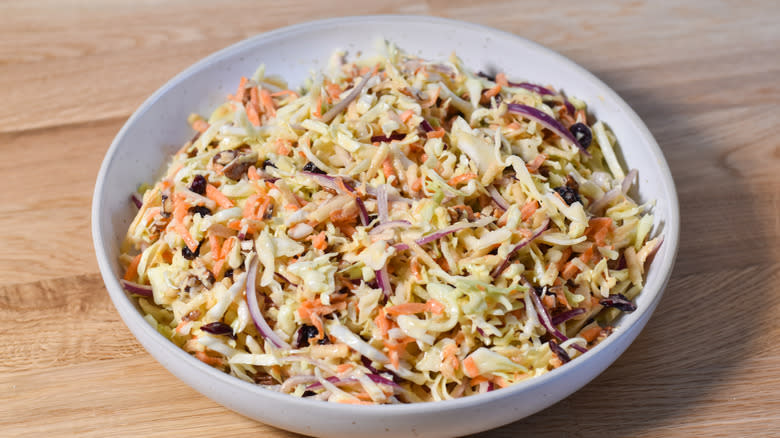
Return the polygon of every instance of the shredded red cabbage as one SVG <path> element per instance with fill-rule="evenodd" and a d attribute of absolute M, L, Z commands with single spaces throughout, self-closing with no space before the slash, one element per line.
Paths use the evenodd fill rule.
<path fill-rule="evenodd" d="M 490 275 L 494 278 L 498 277 L 509 265 L 513 256 L 521 249 L 538 237 L 548 228 L 550 220 L 546 219 L 544 223 L 534 231 L 530 237 L 522 241 L 515 246 L 507 255 L 502 264 L 497 266 Z"/>
<path fill-rule="evenodd" d="M 628 298 L 621 294 L 612 294 L 605 298 L 602 299 L 598 302 L 605 307 L 612 307 L 617 308 L 625 312 L 632 312 L 636 309 L 636 305 L 631 302 Z"/>
<path fill-rule="evenodd" d="M 551 318 L 552 324 L 556 326 L 586 312 L 584 308 L 576 308 L 556 315 Z"/>
<path fill-rule="evenodd" d="M 120 282 L 124 289 L 128 292 L 133 294 L 142 296 L 150 298 L 153 297 L 153 291 L 151 286 L 143 285 L 122 279 Z"/>
<path fill-rule="evenodd" d="M 136 193 L 132 193 L 130 197 L 135 206 L 140 209 L 143 205 L 143 203 Z"/>
<path fill-rule="evenodd" d="M 540 298 L 531 290 L 529 290 L 530 295 L 538 316 L 541 323 L 550 334 L 563 342 L 567 341 L 568 337 L 556 329 L 552 322 L 548 313 L 541 302 Z M 587 349 L 573 342 L 572 347 L 583 353 L 587 352 Z"/>
<path fill-rule="evenodd" d="M 377 142 L 390 142 L 396 140 L 403 140 L 406 136 L 406 134 L 396 132 L 392 132 L 390 136 L 380 135 L 376 136 L 372 136 L 370 140 L 372 143 Z"/>

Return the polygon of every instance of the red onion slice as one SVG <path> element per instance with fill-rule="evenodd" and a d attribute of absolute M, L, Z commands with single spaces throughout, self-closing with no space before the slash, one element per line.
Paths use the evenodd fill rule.
<path fill-rule="evenodd" d="M 246 299 L 250 314 L 257 329 L 261 336 L 268 340 L 278 348 L 283 349 L 291 349 L 290 345 L 280 338 L 271 328 L 263 316 L 258 304 L 256 289 L 255 285 L 259 258 L 252 254 L 252 259 L 249 265 L 249 271 L 246 280 Z"/>
<path fill-rule="evenodd" d="M 404 220 L 396 220 L 394 221 L 389 221 L 379 225 L 373 228 L 369 233 L 369 235 L 375 235 L 380 233 L 388 229 L 397 228 L 401 228 L 405 229 L 411 227 L 411 222 Z"/>
<path fill-rule="evenodd" d="M 585 308 L 577 308 L 558 314 L 551 318 L 552 324 L 556 326 L 573 318 L 586 312 Z"/>
<path fill-rule="evenodd" d="M 153 297 L 153 291 L 151 286 L 143 285 L 122 279 L 120 282 L 123 288 L 128 292 L 136 295 L 143 296 L 149 298 Z"/>
<path fill-rule="evenodd" d="M 370 139 L 371 143 L 378 142 L 391 142 L 395 140 L 403 140 L 406 136 L 406 134 L 396 132 L 392 132 L 389 136 L 383 135 L 372 136 Z"/>
<path fill-rule="evenodd" d="M 381 288 L 384 294 L 385 298 L 389 298 L 393 293 L 388 271 L 387 270 L 387 266 L 385 265 L 379 270 L 375 271 L 378 286 Z"/>
<path fill-rule="evenodd" d="M 376 194 L 377 201 L 377 205 L 378 213 L 380 224 L 387 222 L 389 218 L 388 209 L 388 204 L 387 191 L 386 185 L 382 184 L 377 189 L 377 196 Z"/>
<path fill-rule="evenodd" d="M 546 219 L 542 225 L 533 231 L 532 235 L 528 238 L 524 240 L 519 243 L 509 252 L 504 260 L 501 265 L 494 269 L 491 275 L 494 279 L 499 275 L 508 267 L 512 257 L 521 249 L 538 237 L 548 228 L 550 220 Z"/>
<path fill-rule="evenodd" d="M 135 206 L 139 209 L 143 206 L 143 203 L 136 193 L 132 193 L 130 197 Z"/>
<path fill-rule="evenodd" d="M 320 120 L 324 123 L 328 123 L 345 109 L 346 109 L 348 105 L 358 97 L 371 76 L 370 72 L 364 75 L 361 81 L 352 91 L 348 96 L 341 101 L 337 103 L 324 114 Z"/>
<path fill-rule="evenodd" d="M 491 184 L 487 188 L 488 193 L 489 193 L 491 198 L 496 204 L 500 208 L 505 211 L 509 209 L 509 204 L 504 197 L 503 197 L 495 186 Z"/>
<path fill-rule="evenodd" d="M 542 125 L 573 145 L 579 148 L 582 153 L 587 156 L 590 156 L 586 149 L 582 147 L 570 131 L 554 118 L 539 110 L 530 106 L 513 103 L 508 103 L 508 109 L 509 111 L 526 117 Z"/>
<path fill-rule="evenodd" d="M 544 307 L 539 298 L 532 287 L 527 291 L 530 295 L 538 316 L 541 323 L 549 333 L 563 342 L 567 341 L 569 337 L 567 337 L 555 328 L 546 309 Z M 573 342 L 572 347 L 583 353 L 589 351 L 585 348 Z"/>
<path fill-rule="evenodd" d="M 548 95 L 552 96 L 556 95 L 554 92 L 544 87 L 534 84 L 526 82 L 514 83 L 516 82 L 508 82 L 508 86 L 513 87 L 522 88 L 536 93 L 542 95 Z"/>
<path fill-rule="evenodd" d="M 481 220 L 470 223 L 461 223 L 453 225 L 432 233 L 416 240 L 415 241 L 416 244 L 421 246 L 464 229 L 478 227 L 487 225 L 490 221 Z M 398 251 L 401 251 L 409 249 L 409 245 L 403 243 L 399 243 L 392 246 Z"/>

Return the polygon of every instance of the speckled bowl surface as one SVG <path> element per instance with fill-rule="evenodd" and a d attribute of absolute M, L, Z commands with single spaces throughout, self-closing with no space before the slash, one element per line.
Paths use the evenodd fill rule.
<path fill-rule="evenodd" d="M 222 405 L 256 420 L 303 434 L 338 438 L 361 437 L 458 436 L 485 430 L 523 418 L 553 404 L 577 390 L 606 369 L 637 337 L 659 302 L 673 266 L 679 238 L 679 208 L 673 180 L 658 144 L 641 120 L 617 94 L 590 73 L 559 54 L 515 35 L 470 23 L 430 17 L 410 16 L 371 16 L 332 19 L 300 24 L 256 36 L 217 52 L 192 66 L 161 87 L 133 114 L 111 144 L 99 172 L 92 207 L 93 238 L 99 265 L 108 291 L 122 319 L 149 353 L 179 379 Z M 159 334 L 144 319 L 120 285 L 119 245 L 135 212 L 127 197 L 142 183 L 156 181 L 171 154 L 192 135 L 185 118 L 192 112 L 209 114 L 235 86 L 241 76 L 250 74 L 263 62 L 268 72 L 285 76 L 291 85 L 300 84 L 312 70 L 323 67 L 334 49 L 371 53 L 378 38 L 390 40 L 406 51 L 431 59 L 446 59 L 454 50 L 472 70 L 500 70 L 512 77 L 553 86 L 586 101 L 595 117 L 608 123 L 618 139 L 626 166 L 639 169 L 638 191 L 641 201 L 656 200 L 655 216 L 665 241 L 649 269 L 645 288 L 636 301 L 638 310 L 619 319 L 613 335 L 583 356 L 547 374 L 501 390 L 455 400 L 409 405 L 377 406 L 355 406 L 305 400 L 267 390 L 225 374 L 198 361 Z"/>

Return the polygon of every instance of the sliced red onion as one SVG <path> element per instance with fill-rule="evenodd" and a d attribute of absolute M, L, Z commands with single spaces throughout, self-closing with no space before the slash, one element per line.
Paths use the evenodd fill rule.
<path fill-rule="evenodd" d="M 346 98 L 337 103 L 324 114 L 320 120 L 324 123 L 328 123 L 345 109 L 353 101 L 358 98 L 362 90 L 370 78 L 372 73 L 369 72 L 364 75 L 361 81 Z"/>
<path fill-rule="evenodd" d="M 594 214 L 598 213 L 619 195 L 622 193 L 620 188 L 616 187 L 609 191 L 603 196 L 589 205 L 589 211 Z"/>
<path fill-rule="evenodd" d="M 307 171 L 299 172 L 313 179 L 323 187 L 329 188 L 338 192 L 343 192 L 335 177 Z M 356 193 L 349 180 L 345 177 L 340 177 L 345 186 L 350 193 L 355 194 L 360 218 L 363 225 L 366 226 L 369 224 L 369 216 L 362 198 Z"/>
<path fill-rule="evenodd" d="M 500 208 L 505 211 L 509 209 L 509 204 L 504 197 L 503 197 L 495 186 L 491 184 L 487 188 L 488 193 L 489 193 L 491 198 L 496 204 Z"/>
<path fill-rule="evenodd" d="M 370 222 L 368 213 L 364 202 L 361 197 L 357 194 L 356 200 L 362 225 L 367 226 Z"/>
<path fill-rule="evenodd" d="M 621 184 L 621 193 L 626 194 L 635 180 L 638 173 L 637 169 L 631 169 L 626 175 L 623 180 Z"/>
<path fill-rule="evenodd" d="M 549 333 L 563 342 L 567 341 L 569 337 L 567 337 L 555 328 L 546 309 L 544 307 L 540 299 L 534 291 L 532 287 L 527 293 L 529 293 L 532 301 L 536 309 L 537 314 L 541 323 Z M 571 346 L 584 354 L 588 350 L 575 343 Z"/>
<path fill-rule="evenodd" d="M 461 223 L 450 226 L 415 240 L 416 244 L 421 246 L 439 239 L 446 236 L 467 228 L 480 227 L 488 224 L 490 222 L 482 220 L 470 223 Z M 409 245 L 403 243 L 399 243 L 392 246 L 398 251 L 401 251 L 409 249 Z"/>
<path fill-rule="evenodd" d="M 143 203 L 136 193 L 132 193 L 130 197 L 135 206 L 139 209 L 143 206 Z"/>
<path fill-rule="evenodd" d="M 553 132 L 572 144 L 579 148 L 582 153 L 587 156 L 591 156 L 586 149 L 582 147 L 570 131 L 554 118 L 539 110 L 530 106 L 513 103 L 508 103 L 508 110 L 511 112 L 522 115 L 540 124 Z"/>
<path fill-rule="evenodd" d="M 433 129 L 429 122 L 427 120 L 423 119 L 419 126 L 424 132 L 428 133 L 433 131 Z"/>
<path fill-rule="evenodd" d="M 388 229 L 397 228 L 408 228 L 412 225 L 409 221 L 403 220 L 396 220 L 394 221 L 389 221 L 379 225 L 373 228 L 368 234 L 373 235 L 378 234 Z"/>
<path fill-rule="evenodd" d="M 557 94 L 552 91 L 544 87 L 534 84 L 527 82 L 522 82 L 518 83 L 514 82 L 508 82 L 508 86 L 513 87 L 522 88 L 536 93 L 542 95 L 549 95 L 554 96 Z"/>
<path fill-rule="evenodd" d="M 496 267 L 491 274 L 492 277 L 495 278 L 499 275 L 508 267 L 512 257 L 521 249 L 538 237 L 548 228 L 550 220 L 546 219 L 542 225 L 533 231 L 531 236 L 517 244 L 507 255 L 502 264 Z"/>
<path fill-rule="evenodd" d="M 337 182 L 335 178 L 331 176 L 313 172 L 305 171 L 301 171 L 300 174 L 307 176 L 311 178 L 317 182 L 320 186 L 331 189 L 335 191 L 341 192 L 342 191 Z"/>
<path fill-rule="evenodd" d="M 392 286 L 390 282 L 389 274 L 387 270 L 387 266 L 385 265 L 379 270 L 375 271 L 378 286 L 381 288 L 384 294 L 385 298 L 389 298 L 390 295 L 392 295 Z"/>
<path fill-rule="evenodd" d="M 396 140 L 403 140 L 406 136 L 406 134 L 396 132 L 392 132 L 390 136 L 380 135 L 371 137 L 370 140 L 372 143 L 377 142 L 390 142 Z"/>
<path fill-rule="evenodd" d="M 249 267 L 249 271 L 246 280 L 246 299 L 250 314 L 257 329 L 260 335 L 268 340 L 278 348 L 283 349 L 290 349 L 291 347 L 274 332 L 268 324 L 261 312 L 258 303 L 256 289 L 255 285 L 259 258 L 253 255 Z"/>
<path fill-rule="evenodd" d="M 120 282 L 124 289 L 128 292 L 133 294 L 142 296 L 150 298 L 153 297 L 153 291 L 151 286 L 143 285 L 122 279 Z"/>
<path fill-rule="evenodd" d="M 576 110 L 572 103 L 567 99 L 568 98 L 563 97 L 563 101 L 564 105 L 569 113 L 573 116 L 576 112 Z"/>
<path fill-rule="evenodd" d="M 337 386 L 342 386 L 350 384 L 355 384 L 360 382 L 356 378 L 340 378 L 336 376 L 331 376 L 323 379 Z M 320 388 L 324 386 L 319 382 L 315 382 L 305 388 L 308 390 L 312 390 Z"/>
<path fill-rule="evenodd" d="M 375 383 L 387 385 L 393 387 L 401 388 L 401 386 L 395 382 L 380 375 L 375 373 L 371 373 L 373 374 L 367 374 L 367 377 L 373 381 Z"/>
<path fill-rule="evenodd" d="M 586 312 L 585 308 L 576 308 L 556 315 L 551 318 L 552 324 L 556 326 Z"/>
<path fill-rule="evenodd" d="M 275 272 L 274 275 L 276 277 L 294 286 L 297 286 L 292 282 L 286 277 L 279 273 Z"/>

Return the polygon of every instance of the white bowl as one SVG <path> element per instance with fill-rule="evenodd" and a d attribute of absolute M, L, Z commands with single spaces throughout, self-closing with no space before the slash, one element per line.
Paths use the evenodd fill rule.
<path fill-rule="evenodd" d="M 372 16 L 323 20 L 288 27 L 253 37 L 213 54 L 179 74 L 150 97 L 129 119 L 109 148 L 97 178 L 92 211 L 93 238 L 100 269 L 111 298 L 125 323 L 145 348 L 174 375 L 213 400 L 244 415 L 281 428 L 309 435 L 340 437 L 385 436 L 453 436 L 478 432 L 515 421 L 545 408 L 573 393 L 602 372 L 628 347 L 642 329 L 658 303 L 672 269 L 678 243 L 679 207 L 672 177 L 658 145 L 642 121 L 618 95 L 590 73 L 561 55 L 514 35 L 474 24 L 438 18 L 411 16 Z M 314 70 L 323 66 L 334 49 L 371 52 L 378 37 L 389 39 L 408 52 L 432 59 L 446 59 L 454 50 L 472 70 L 500 70 L 515 78 L 553 86 L 586 101 L 595 117 L 608 123 L 617 137 L 626 165 L 639 170 L 639 194 L 642 201 L 656 200 L 655 214 L 664 242 L 649 270 L 645 289 L 636 300 L 638 310 L 619 319 L 614 334 L 583 356 L 544 375 L 501 390 L 455 400 L 410 405 L 356 406 L 313 401 L 273 392 L 234 378 L 198 361 L 155 331 L 143 318 L 120 284 L 119 245 L 135 212 L 127 197 L 142 183 L 156 181 L 172 153 L 192 135 L 185 118 L 192 112 L 208 114 L 231 92 L 241 76 L 250 74 L 263 62 L 268 72 L 284 75 L 292 85 L 299 84 Z"/>

